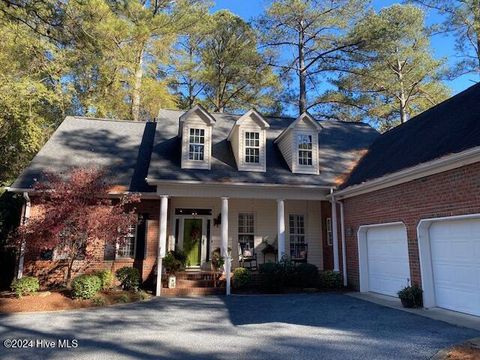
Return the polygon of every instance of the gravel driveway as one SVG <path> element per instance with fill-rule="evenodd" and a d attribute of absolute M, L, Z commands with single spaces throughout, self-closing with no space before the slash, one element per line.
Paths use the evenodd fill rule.
<path fill-rule="evenodd" d="M 39 340 L 39 345 L 43 344 L 43 348 L 7 349 L 0 343 L 0 359 L 123 359 L 132 358 L 155 359 L 383 359 L 428 359 L 441 349 L 467 339 L 480 336 L 478 332 L 381 306 L 339 294 L 304 294 L 298 295 L 212 297 L 198 298 L 160 298 L 140 303 L 89 310 L 0 316 L 0 340 L 19 338 Z M 58 348 L 58 339 L 78 340 L 78 348 Z M 57 348 L 44 348 L 51 339 Z"/>

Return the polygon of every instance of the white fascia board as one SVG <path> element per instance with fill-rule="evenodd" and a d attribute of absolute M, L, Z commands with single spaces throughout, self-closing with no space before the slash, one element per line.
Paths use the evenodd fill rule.
<path fill-rule="evenodd" d="M 335 192 L 335 196 L 339 199 L 343 199 L 367 193 L 397 185 L 421 178 L 440 173 L 464 166 L 475 163 L 480 161 L 480 146 L 472 148 L 459 153 L 449 155 L 427 162 L 418 165 L 359 184 L 348 187 L 339 191 Z"/>

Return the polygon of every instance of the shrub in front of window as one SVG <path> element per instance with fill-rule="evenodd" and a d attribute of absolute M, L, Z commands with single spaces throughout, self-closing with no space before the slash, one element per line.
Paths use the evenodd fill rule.
<path fill-rule="evenodd" d="M 71 284 L 72 290 L 72 294 L 74 298 L 85 299 L 90 299 L 94 297 L 101 289 L 102 283 L 101 279 L 96 275 L 90 275 L 84 274 L 74 278 Z"/>
<path fill-rule="evenodd" d="M 307 263 L 302 263 L 295 267 L 295 282 L 296 286 L 304 288 L 310 288 L 318 286 L 318 280 L 319 276 L 318 273 L 318 269 L 315 265 Z"/>
<path fill-rule="evenodd" d="M 292 263 L 288 258 L 284 257 L 280 262 L 276 263 L 269 263 L 261 264 L 259 268 L 259 272 L 262 276 L 262 284 L 265 290 L 269 292 L 276 292 L 280 291 L 284 288 L 290 286 L 294 286 L 295 272 L 295 267 Z"/>
<path fill-rule="evenodd" d="M 115 278 L 113 273 L 109 270 L 103 270 L 98 272 L 94 275 L 96 275 L 100 278 L 101 282 L 101 290 L 105 290 L 109 289 L 113 287 L 114 280 Z"/>
<path fill-rule="evenodd" d="M 140 274 L 137 268 L 131 267 L 122 267 L 116 271 L 116 277 L 120 282 L 123 289 L 128 291 L 132 290 L 137 291 L 139 287 L 140 283 Z"/>
<path fill-rule="evenodd" d="M 343 280 L 341 272 L 331 271 L 327 270 L 329 271 L 323 271 L 319 273 L 319 287 L 325 289 L 339 289 L 343 288 Z"/>
<path fill-rule="evenodd" d="M 401 301 L 403 306 L 407 308 L 415 308 L 423 306 L 423 290 L 416 285 L 408 286 L 398 292 L 398 295 Z"/>
<path fill-rule="evenodd" d="M 38 278 L 31 276 L 26 276 L 19 279 L 16 279 L 12 282 L 11 287 L 12 291 L 14 291 L 17 297 L 20 298 L 25 295 L 29 294 L 33 294 L 37 292 L 39 289 L 39 282 Z"/>
<path fill-rule="evenodd" d="M 239 289 L 247 287 L 250 283 L 251 279 L 251 275 L 249 270 L 245 268 L 239 267 L 234 270 L 233 277 L 233 287 L 237 289 Z"/>

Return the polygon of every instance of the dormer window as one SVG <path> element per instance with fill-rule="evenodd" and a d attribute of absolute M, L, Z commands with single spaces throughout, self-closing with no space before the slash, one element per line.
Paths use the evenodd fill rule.
<path fill-rule="evenodd" d="M 260 132 L 245 132 L 245 163 L 258 164 L 260 163 Z"/>
<path fill-rule="evenodd" d="M 267 131 L 269 125 L 262 116 L 256 110 L 252 109 L 238 119 L 232 128 L 228 137 L 237 166 L 239 171 L 249 171 L 266 172 L 266 153 Z"/>
<path fill-rule="evenodd" d="M 205 129 L 191 128 L 190 127 L 189 148 L 189 160 L 205 161 L 204 160 L 205 135 Z"/>
<path fill-rule="evenodd" d="M 319 133 L 321 129 L 321 125 L 307 113 L 301 115 L 279 134 L 275 141 L 279 148 L 286 162 L 293 173 L 310 174 L 319 174 Z"/>
<path fill-rule="evenodd" d="M 182 169 L 211 169 L 212 137 L 212 130 L 216 120 L 202 107 L 198 105 L 182 115 L 179 120 L 179 137 L 181 140 L 181 165 Z"/>
<path fill-rule="evenodd" d="M 298 153 L 298 164 L 301 166 L 312 166 L 313 150 L 312 135 L 302 134 L 297 135 Z"/>

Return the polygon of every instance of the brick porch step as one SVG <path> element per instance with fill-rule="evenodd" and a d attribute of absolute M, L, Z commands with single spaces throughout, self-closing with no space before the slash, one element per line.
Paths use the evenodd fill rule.
<path fill-rule="evenodd" d="M 176 274 L 177 281 L 181 279 L 190 280 L 213 280 L 215 275 L 213 272 L 200 271 L 196 272 L 192 272 L 184 271 L 186 272 L 181 272 Z M 216 275 L 218 280 L 219 276 L 221 275 L 217 273 Z"/>
<path fill-rule="evenodd" d="M 166 288 L 162 288 L 161 296 L 174 297 L 202 296 L 213 295 L 224 295 L 226 291 L 224 287 L 216 287 L 218 288 L 210 287 L 193 287 L 191 288 L 172 288 L 174 289 Z"/>
<path fill-rule="evenodd" d="M 190 288 L 201 287 L 199 288 L 208 287 L 214 287 L 214 281 L 212 280 L 208 280 L 202 279 L 198 280 L 182 279 L 177 279 L 176 286 L 178 288 Z M 219 281 L 217 281 L 218 285 Z"/>

